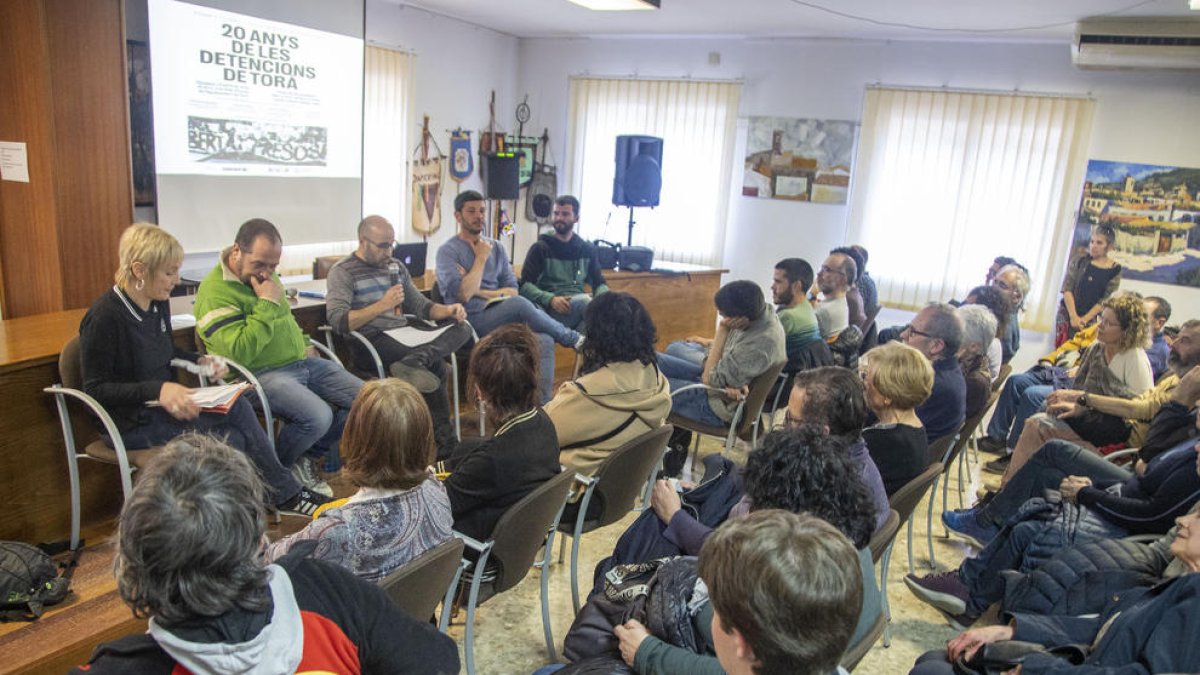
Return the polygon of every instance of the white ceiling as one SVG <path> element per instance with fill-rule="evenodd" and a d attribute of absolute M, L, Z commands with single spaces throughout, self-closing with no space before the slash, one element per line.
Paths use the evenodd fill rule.
<path fill-rule="evenodd" d="M 719 36 L 765 38 L 813 37 L 870 39 L 1068 41 L 1074 33 L 1074 22 L 1082 18 L 1110 14 L 1121 16 L 1200 16 L 1200 12 L 1190 12 L 1187 0 L 661 0 L 661 10 L 633 12 L 593 12 L 564 0 L 383 0 L 395 4 L 407 5 L 523 38 L 611 36 Z"/>

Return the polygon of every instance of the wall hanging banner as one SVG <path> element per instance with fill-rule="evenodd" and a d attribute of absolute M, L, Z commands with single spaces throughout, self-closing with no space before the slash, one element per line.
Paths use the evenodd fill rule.
<path fill-rule="evenodd" d="M 537 163 L 530 180 L 526 200 L 526 219 L 535 222 L 540 226 L 549 224 L 551 220 L 553 201 L 557 195 L 556 167 Z"/>
<path fill-rule="evenodd" d="M 440 228 L 441 213 L 440 198 L 442 183 L 442 157 L 433 157 L 426 159 L 413 159 L 412 208 L 412 226 L 414 231 L 427 235 L 431 234 Z"/>
<path fill-rule="evenodd" d="M 452 132 L 450 144 L 450 154 L 451 160 L 449 172 L 451 179 L 460 183 L 464 181 L 472 175 L 474 169 L 473 158 L 471 151 L 471 144 L 470 131 L 459 129 Z"/>

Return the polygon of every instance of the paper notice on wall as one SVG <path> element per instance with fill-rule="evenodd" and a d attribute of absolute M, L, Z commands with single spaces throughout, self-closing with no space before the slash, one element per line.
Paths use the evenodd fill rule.
<path fill-rule="evenodd" d="M 29 181 L 27 149 L 25 142 L 10 142 L 0 141 L 0 179 L 28 183 Z"/>

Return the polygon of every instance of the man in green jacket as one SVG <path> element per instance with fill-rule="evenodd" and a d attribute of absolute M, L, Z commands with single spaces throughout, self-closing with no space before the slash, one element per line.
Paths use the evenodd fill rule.
<path fill-rule="evenodd" d="M 569 194 L 557 197 L 552 213 L 554 232 L 541 235 L 528 251 L 523 265 L 519 291 L 521 295 L 542 308 L 553 318 L 568 327 L 583 332 L 584 312 L 592 296 L 586 293 L 584 284 L 591 285 L 593 296 L 609 291 L 601 270 L 595 247 L 574 233 L 579 215 L 579 201 Z"/>
<path fill-rule="evenodd" d="M 197 319 L 197 331 L 210 353 L 228 357 L 252 370 L 260 382 L 272 412 L 286 422 L 275 443 L 281 464 L 292 468 L 298 480 L 311 490 L 331 495 L 328 484 L 318 478 L 312 466 L 312 459 L 335 451 L 349 409 L 363 382 L 335 363 L 309 353 L 306 340 L 292 314 L 290 304 L 284 296 L 282 283 L 275 271 L 282 254 L 282 238 L 273 224 L 263 219 L 252 219 L 240 226 L 234 245 L 222 251 L 220 261 L 199 285 L 194 308 Z"/>

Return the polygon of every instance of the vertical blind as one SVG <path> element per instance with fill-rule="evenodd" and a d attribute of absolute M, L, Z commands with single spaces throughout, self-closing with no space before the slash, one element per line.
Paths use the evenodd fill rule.
<path fill-rule="evenodd" d="M 866 91 L 862 128 L 849 215 L 848 240 L 864 244 L 871 252 L 870 268 L 883 303 L 914 310 L 929 301 L 963 297 L 970 288 L 983 283 L 985 272 L 995 256 L 1010 255 L 1028 268 L 1034 285 L 1026 299 L 1025 326 L 1044 331 L 1051 325 L 1085 168 L 1094 101 L 1077 97 L 878 88 Z"/>
<path fill-rule="evenodd" d="M 408 159 L 410 155 L 408 128 L 412 101 L 413 70 L 415 57 L 411 54 L 376 46 L 367 46 L 364 65 L 364 86 L 363 125 L 364 139 L 370 139 L 363 147 L 363 215 L 381 214 L 394 224 L 398 240 L 412 239 L 410 224 Z"/>
<path fill-rule="evenodd" d="M 718 266 L 721 261 L 741 83 L 708 81 L 609 79 L 576 77 L 571 80 L 566 184 L 581 200 L 581 228 L 588 238 L 601 236 L 624 243 L 630 210 L 612 205 L 615 139 L 619 135 L 649 135 L 663 138 L 662 183 L 659 207 L 635 209 L 634 244 L 653 247 L 656 259 Z"/>

